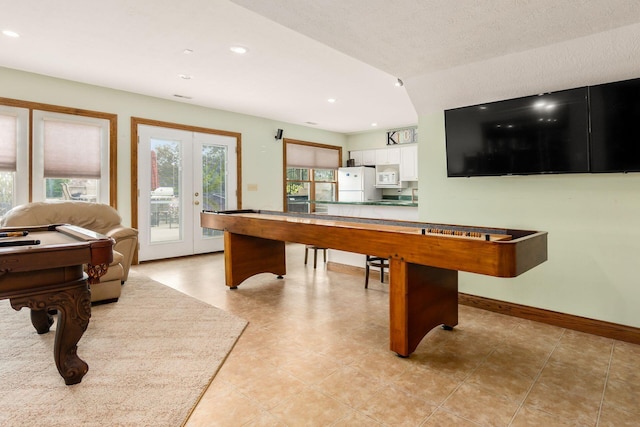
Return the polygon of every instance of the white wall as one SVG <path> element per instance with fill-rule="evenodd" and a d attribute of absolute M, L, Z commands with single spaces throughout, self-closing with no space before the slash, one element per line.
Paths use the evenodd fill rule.
<path fill-rule="evenodd" d="M 549 261 L 515 279 L 501 279 L 465 273 L 460 273 L 460 290 L 467 293 L 636 327 L 640 325 L 640 174 L 591 174 L 539 176 L 462 178 L 446 178 L 444 109 L 483 102 L 630 78 L 640 77 L 640 24 L 552 46 L 498 58 L 467 66 L 404 80 L 419 113 L 420 198 L 420 220 L 471 225 L 506 227 L 548 231 Z"/>
<path fill-rule="evenodd" d="M 137 117 L 242 133 L 242 165 L 243 207 L 276 210 L 282 210 L 283 197 L 282 192 L 283 151 L 282 140 L 276 141 L 274 137 L 278 128 L 284 129 L 284 137 L 339 146 L 345 146 L 346 135 L 241 114 L 194 106 L 190 104 L 150 97 L 38 75 L 0 67 L 0 97 L 99 111 L 118 115 L 118 192 L 117 205 L 125 223 L 131 224 L 130 161 L 130 117 Z M 257 185 L 257 191 L 248 191 L 247 186 Z"/>

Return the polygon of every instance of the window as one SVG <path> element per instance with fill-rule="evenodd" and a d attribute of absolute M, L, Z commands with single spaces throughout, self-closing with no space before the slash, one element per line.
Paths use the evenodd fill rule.
<path fill-rule="evenodd" d="M 15 205 L 26 203 L 28 199 L 28 186 L 23 183 L 28 182 L 28 131 L 29 111 L 25 109 L 0 105 L 0 217 Z"/>
<path fill-rule="evenodd" d="M 117 151 L 116 132 L 117 115 L 9 99 L 0 97 L 0 215 L 13 206 L 30 202 L 60 199 L 69 199 L 104 203 L 116 207 L 116 176 L 117 166 L 116 157 Z"/>
<path fill-rule="evenodd" d="M 337 170 L 341 162 L 341 147 L 285 140 L 285 159 L 286 175 L 285 186 L 285 211 L 290 212 L 307 212 L 326 213 L 328 207 L 324 204 L 308 203 L 312 201 L 337 201 Z"/>
<path fill-rule="evenodd" d="M 104 119 L 77 116 L 34 110 L 33 172 L 33 200 L 50 200 L 61 199 L 108 203 L 109 185 L 109 152 L 108 148 L 109 122 Z"/>

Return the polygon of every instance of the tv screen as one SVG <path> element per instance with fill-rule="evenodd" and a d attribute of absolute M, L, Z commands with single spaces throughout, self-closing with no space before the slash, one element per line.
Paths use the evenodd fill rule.
<path fill-rule="evenodd" d="M 590 87 L 591 131 L 591 172 L 623 172 L 640 171 L 640 79 L 635 79 Z"/>
<path fill-rule="evenodd" d="M 587 87 L 574 89 L 460 108 L 445 111 L 447 169 L 449 177 L 540 174 L 545 173 L 586 173 L 589 169 L 588 155 L 589 149 Z"/>

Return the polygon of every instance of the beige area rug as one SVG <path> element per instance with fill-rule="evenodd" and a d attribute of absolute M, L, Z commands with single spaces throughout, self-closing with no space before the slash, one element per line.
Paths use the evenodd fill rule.
<path fill-rule="evenodd" d="M 25 308 L 17 312 L 10 307 L 8 300 L 0 301 L 0 426 L 179 426 L 183 424 L 226 358 L 245 327 L 246 321 L 154 281 L 132 271 L 118 303 L 94 306 L 90 323 L 78 346 L 78 355 L 89 364 L 89 370 L 79 385 L 66 386 L 55 365 L 53 357 L 54 325 L 48 334 L 38 335 L 30 323 L 29 311 Z"/>

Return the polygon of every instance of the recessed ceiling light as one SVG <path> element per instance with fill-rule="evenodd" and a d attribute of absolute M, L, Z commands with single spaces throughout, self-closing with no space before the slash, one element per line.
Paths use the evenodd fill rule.
<path fill-rule="evenodd" d="M 304 123 L 315 126 L 315 125 L 319 125 L 318 124 L 317 122 L 307 121 Z"/>
<path fill-rule="evenodd" d="M 235 46 L 231 46 L 230 49 L 233 52 L 237 54 L 244 54 L 248 52 L 248 50 L 246 47 L 237 45 Z"/>
<path fill-rule="evenodd" d="M 192 99 L 192 97 L 191 96 L 187 96 L 178 94 L 174 94 L 173 96 L 178 98 L 187 99 Z"/>
<path fill-rule="evenodd" d="M 191 75 L 183 74 L 179 74 L 179 77 L 184 80 L 189 80 L 193 78 Z"/>
<path fill-rule="evenodd" d="M 378 124 L 374 122 L 374 123 L 371 124 L 372 127 L 377 127 Z"/>
<path fill-rule="evenodd" d="M 11 30 L 10 30 L 7 29 L 2 31 L 2 34 L 6 36 L 16 38 L 20 37 L 21 36 L 17 33 Z"/>
<path fill-rule="evenodd" d="M 335 103 L 336 101 L 336 99 L 334 98 L 330 98 L 326 101 L 330 103 Z"/>
<path fill-rule="evenodd" d="M 404 85 L 403 81 L 399 78 L 398 77 L 396 83 L 395 81 L 395 86 L 398 87 L 402 87 Z"/>
<path fill-rule="evenodd" d="M 193 50 L 191 49 L 184 49 L 183 52 L 183 54 L 192 54 L 193 52 Z"/>

